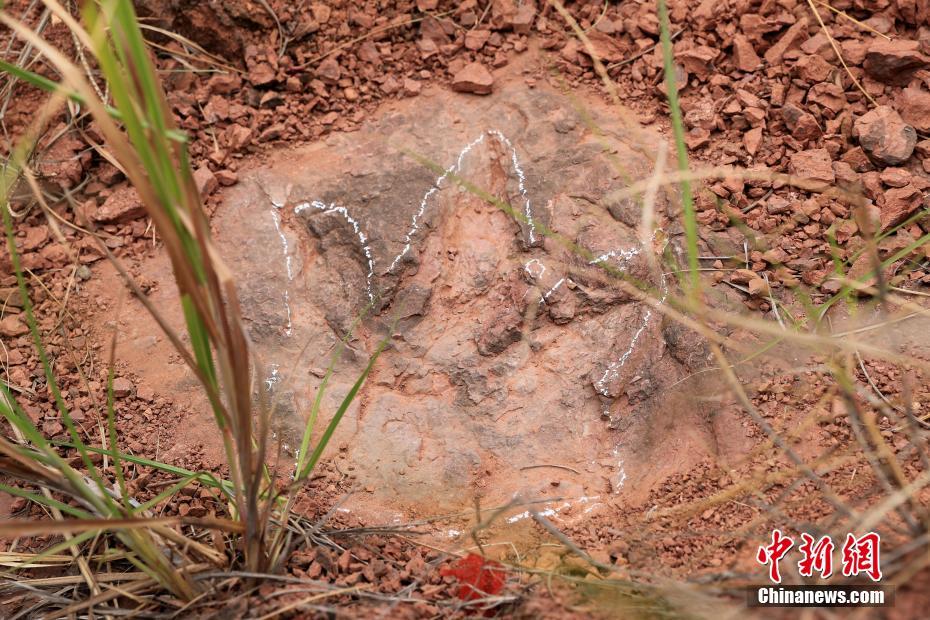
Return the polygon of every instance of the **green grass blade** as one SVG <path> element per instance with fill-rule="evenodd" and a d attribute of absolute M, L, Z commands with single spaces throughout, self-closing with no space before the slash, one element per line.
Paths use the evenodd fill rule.
<path fill-rule="evenodd" d="M 85 102 L 83 96 L 66 88 L 62 85 L 39 74 L 29 71 L 0 59 L 0 72 L 8 74 L 21 80 L 34 87 L 46 92 L 59 92 L 72 101 L 83 106 Z M 179 130 L 169 130 L 165 132 L 167 138 L 180 144 L 187 144 L 188 136 Z M 113 119 L 121 121 L 123 117 L 119 110 L 105 104 L 106 111 Z"/>
<path fill-rule="evenodd" d="M 359 390 L 367 378 L 380 354 L 386 346 L 391 332 L 382 340 L 370 358 L 366 367 L 344 398 L 308 460 L 303 470 L 296 472 L 295 483 L 304 480 L 314 469 L 337 427 L 348 408 L 354 400 Z"/>
<path fill-rule="evenodd" d="M 180 477 L 189 477 L 212 488 L 218 489 L 227 494 L 232 492 L 234 487 L 231 482 L 216 478 L 212 473 L 202 471 L 198 472 L 137 456 L 125 453 L 119 453 L 119 457 L 122 461 L 133 464 L 148 467 Z M 87 446 L 90 452 L 115 458 L 115 454 L 109 450 L 92 446 Z M 54 445 L 65 447 L 74 447 L 68 442 L 53 442 Z"/>
<path fill-rule="evenodd" d="M 179 481 L 154 497 L 141 504 L 133 509 L 133 513 L 142 513 L 150 509 L 158 504 L 162 501 L 172 496 L 197 478 L 199 474 L 193 473 L 183 478 Z"/>
<path fill-rule="evenodd" d="M 89 475 L 101 490 L 106 488 L 96 467 L 91 460 L 84 444 L 79 435 L 62 396 L 38 329 L 13 233 L 12 219 L 8 209 L 2 208 L 3 217 L 8 249 L 15 274 L 26 320 L 49 387 L 62 420 L 80 456 Z M 84 494 L 85 499 L 105 514 L 110 514 L 115 508 L 111 498 L 105 493 L 99 495 L 89 492 Z M 77 473 L 59 458 L 59 470 L 70 479 L 76 489 L 85 489 L 86 485 L 79 481 Z M 29 435 L 42 437 L 37 430 Z M 44 438 L 39 445 L 45 443 Z M 27 419 L 20 418 L 23 422 Z"/>
<path fill-rule="evenodd" d="M 361 322 L 373 306 L 373 302 L 369 302 L 365 309 L 354 320 L 349 329 L 341 340 L 331 359 L 324 376 L 317 390 L 313 405 L 305 427 L 300 446 L 298 450 L 297 461 L 294 472 L 303 472 L 313 429 L 316 423 L 323 398 L 336 365 L 340 360 L 349 340 Z"/>
<path fill-rule="evenodd" d="M 661 46 L 663 58 L 664 77 L 671 114 L 672 126 L 678 161 L 679 171 L 688 171 L 689 165 L 683 121 L 678 94 L 677 77 L 670 34 L 670 25 L 666 0 L 658 0 L 658 6 Z M 680 184 L 690 275 L 689 291 L 695 300 L 700 286 L 699 274 L 697 222 L 690 183 L 687 179 L 683 179 Z"/>
<path fill-rule="evenodd" d="M 32 565 L 40 563 L 44 558 L 55 555 L 70 548 L 79 545 L 84 542 L 93 538 L 100 533 L 97 531 L 86 531 L 77 534 L 67 540 L 58 543 L 44 550 L 38 554 L 27 564 L 18 568 L 27 569 Z"/>
<path fill-rule="evenodd" d="M 60 510 L 63 513 L 68 514 L 76 518 L 85 519 L 90 519 L 94 516 L 85 511 L 65 503 L 49 497 L 22 489 L 4 484 L 0 484 L 0 491 L 4 492 L 10 495 L 21 497 L 40 505 Z"/>

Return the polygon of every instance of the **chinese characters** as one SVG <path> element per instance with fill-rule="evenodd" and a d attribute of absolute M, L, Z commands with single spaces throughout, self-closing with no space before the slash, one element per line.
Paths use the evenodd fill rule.
<path fill-rule="evenodd" d="M 841 550 L 842 576 L 849 577 L 866 576 L 877 583 L 882 577 L 880 565 L 880 534 L 870 532 L 858 537 L 851 533 L 848 534 Z M 833 573 L 833 553 L 836 547 L 829 535 L 816 539 L 808 533 L 801 533 L 801 542 L 798 548 L 802 557 L 797 563 L 799 574 L 803 577 L 812 577 L 816 575 L 822 578 L 829 578 Z M 772 532 L 770 544 L 759 546 L 755 559 L 761 564 L 769 567 L 769 579 L 778 585 L 782 580 L 779 563 L 795 545 L 795 540 L 776 529 Z"/>

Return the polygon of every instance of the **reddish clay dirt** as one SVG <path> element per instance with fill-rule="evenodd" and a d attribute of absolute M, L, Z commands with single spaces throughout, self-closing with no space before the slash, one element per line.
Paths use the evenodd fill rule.
<path fill-rule="evenodd" d="M 624 185 L 594 145 L 596 136 L 579 109 L 591 112 L 636 178 L 649 177 L 660 136 L 670 139 L 654 3 L 571 2 L 567 7 L 604 61 L 627 111 L 608 104 L 588 53 L 553 7 L 544 3 L 416 0 L 380 3 L 255 3 L 137 3 L 153 24 L 182 34 L 214 57 L 155 34 L 171 107 L 192 140 L 191 151 L 220 243 L 237 272 L 254 339 L 282 399 L 277 431 L 284 460 L 336 340 L 373 291 L 377 312 L 359 331 L 338 371 L 326 414 L 396 317 L 390 346 L 297 508 L 309 516 L 328 514 L 341 547 L 302 549 L 288 561 L 290 574 L 417 600 L 344 599 L 346 614 L 422 617 L 455 614 L 456 580 L 440 571 L 450 556 L 471 548 L 475 496 L 486 510 L 519 497 L 546 500 L 538 507 L 578 546 L 623 577 L 672 578 L 708 591 L 725 580 L 762 581 L 754 553 L 774 526 L 828 521 L 836 512 L 812 481 L 787 474 L 792 465 L 723 386 L 703 341 L 670 320 L 646 319 L 647 307 L 595 278 L 594 267 L 532 237 L 527 225 L 444 184 L 426 213 L 423 230 L 407 238 L 413 215 L 437 176 L 399 155 L 398 147 L 413 147 L 446 168 L 477 137 L 485 137 L 463 170 L 479 184 L 519 207 L 527 194 L 545 224 L 579 244 L 660 286 L 648 254 L 684 246 L 674 194 L 660 199 L 662 236 L 644 243 L 636 232 L 642 213 L 611 195 Z M 775 320 L 772 304 L 811 324 L 802 297 L 821 303 L 841 289 L 833 260 L 852 262 L 850 274 L 868 272 L 861 226 L 907 224 L 878 244 L 884 259 L 924 235 L 926 194 L 930 181 L 930 7 L 917 0 L 833 1 L 857 22 L 813 3 L 848 67 L 848 74 L 808 3 L 794 0 L 670 2 L 679 87 L 693 165 L 738 165 L 856 190 L 870 200 L 868 218 L 858 220 L 837 196 L 762 178 L 709 181 L 695 191 L 709 305 Z M 77 419 L 96 442 L 110 337 L 118 332 L 117 413 L 122 449 L 184 467 L 223 472 L 214 427 L 197 387 L 91 241 L 66 225 L 55 229 L 22 192 L 13 203 L 24 264 L 43 282 L 32 287 L 45 337 Z M 863 511 L 885 495 L 862 455 L 829 468 L 817 460 L 859 448 L 825 357 L 784 344 L 756 357 L 761 340 L 720 325 L 754 408 L 843 499 Z M 137 199 L 117 171 L 86 147 L 94 129 L 63 115 L 45 137 L 37 168 L 51 197 L 68 190 L 157 305 L 176 318 L 170 272 Z M 46 436 L 65 438 L 25 329 L 6 253 L 0 283 L 3 376 Z M 592 569 L 554 542 L 515 505 L 480 535 L 490 556 L 581 577 Z M 503 592 L 515 598 L 504 613 L 518 617 L 586 617 L 629 604 L 598 592 L 545 586 L 511 574 Z M 880 395 L 899 406 L 907 396 L 918 415 L 930 405 L 922 373 L 863 355 L 856 372 L 864 408 Z M 920 318 L 875 330 L 881 311 L 864 298 L 854 312 L 835 304 L 823 328 L 898 343 L 910 356 L 926 359 Z M 906 251 L 885 273 L 894 286 L 919 293 L 927 281 L 926 245 Z M 267 612 L 304 596 L 268 583 L 255 597 L 209 608 L 224 615 Z M 18 136 L 42 98 L 18 83 L 3 113 L 4 132 Z M 923 469 L 897 419 L 875 418 L 910 481 Z M 919 618 L 926 604 L 925 570 L 899 586 L 898 604 L 886 617 Z M 206 515 L 224 510 L 205 491 L 192 487 L 163 507 L 164 514 Z M 720 614 L 717 600 L 683 590 L 672 596 L 679 611 Z M 168 477 L 144 472 L 129 483 L 138 500 L 158 494 Z M 424 535 L 415 541 L 388 530 L 353 529 L 415 522 Z M 4 514 L 41 517 L 38 508 L 3 500 Z M 44 36 L 73 53 L 61 24 L 49 23 Z M 53 205 L 65 222 L 81 222 L 66 200 Z M 892 546 L 905 539 L 893 526 L 885 537 Z M 529 181 L 521 186 L 510 147 Z M 370 256 L 346 213 L 366 235 Z M 306 360 L 295 352 L 309 340 Z"/>

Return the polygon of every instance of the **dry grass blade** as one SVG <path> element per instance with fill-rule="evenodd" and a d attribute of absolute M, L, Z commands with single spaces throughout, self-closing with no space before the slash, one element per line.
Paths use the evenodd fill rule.
<path fill-rule="evenodd" d="M 874 106 L 878 105 L 874 99 L 866 90 L 850 69 L 842 55 L 842 52 L 832 35 L 829 31 L 824 23 L 822 18 L 814 3 L 814 0 L 806 0 L 811 10 L 814 14 L 824 34 L 827 38 L 834 52 L 841 63 L 846 73 L 856 87 L 869 101 Z"/>
<path fill-rule="evenodd" d="M 838 9 L 828 3 L 821 0 L 815 0 L 816 3 L 826 8 L 832 12 L 857 25 L 857 26 L 889 41 L 892 40 L 888 35 L 877 30 L 868 24 L 855 18 L 847 13 L 846 11 Z"/>
<path fill-rule="evenodd" d="M 179 525 L 191 525 L 228 532 L 241 533 L 244 529 L 242 525 L 233 521 L 210 518 L 176 517 L 148 518 L 137 517 L 124 519 L 99 519 L 89 520 L 73 519 L 65 521 L 51 522 L 24 520 L 10 520 L 0 522 L 0 536 L 11 537 L 96 531 L 146 529 Z"/>
<path fill-rule="evenodd" d="M 371 587 L 367 585 L 355 586 L 338 589 L 309 596 L 283 606 L 267 614 L 260 616 L 258 620 L 269 620 L 298 609 L 304 606 L 317 601 L 337 596 L 355 593 Z"/>

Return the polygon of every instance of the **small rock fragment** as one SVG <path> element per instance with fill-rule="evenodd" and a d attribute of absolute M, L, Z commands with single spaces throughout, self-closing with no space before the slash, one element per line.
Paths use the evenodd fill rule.
<path fill-rule="evenodd" d="M 596 30 L 588 33 L 588 41 L 590 48 L 586 45 L 581 45 L 577 50 L 589 56 L 592 52 L 603 62 L 609 63 L 622 61 L 630 55 L 630 51 L 616 38 Z"/>
<path fill-rule="evenodd" d="M 48 241 L 49 237 L 49 233 L 48 226 L 44 225 L 26 228 L 26 235 L 21 245 L 21 251 L 31 251 L 37 249 Z"/>
<path fill-rule="evenodd" d="M 874 169 L 874 167 L 862 148 L 857 146 L 846 151 L 841 158 L 841 161 L 848 163 L 854 171 L 858 173 L 867 172 Z"/>
<path fill-rule="evenodd" d="M 904 221 L 916 210 L 920 207 L 922 200 L 922 192 L 916 187 L 910 184 L 904 187 L 888 189 L 885 193 L 885 203 L 881 208 L 881 231 L 886 230 Z"/>
<path fill-rule="evenodd" d="M 930 132 L 930 93 L 919 88 L 905 88 L 896 100 L 896 106 L 903 120 L 912 126 L 918 131 L 923 132 Z"/>
<path fill-rule="evenodd" d="M 823 82 L 829 79 L 834 70 L 834 66 L 829 63 L 821 55 L 805 55 L 800 58 L 795 65 L 794 69 L 800 79 L 810 83 L 814 83 Z"/>
<path fill-rule="evenodd" d="M 388 95 L 393 94 L 401 90 L 402 86 L 398 80 L 392 75 L 388 75 L 381 84 L 380 87 L 381 91 Z"/>
<path fill-rule="evenodd" d="M 687 126 L 691 128 L 697 127 L 709 130 L 714 129 L 716 125 L 716 115 L 714 101 L 709 98 L 702 98 L 692 103 L 690 109 L 685 113 L 684 120 Z"/>
<path fill-rule="evenodd" d="M 484 95 L 492 93 L 494 79 L 491 73 L 479 62 L 471 62 L 454 75 L 452 86 L 453 91 Z"/>
<path fill-rule="evenodd" d="M 421 91 L 422 86 L 420 81 L 409 78 L 405 78 L 403 84 L 403 94 L 406 96 L 414 96 L 418 95 Z"/>
<path fill-rule="evenodd" d="M 316 75 L 323 81 L 332 85 L 337 83 L 342 73 L 339 63 L 333 58 L 329 57 L 322 61 L 318 67 L 317 66 Z"/>
<path fill-rule="evenodd" d="M 332 10 L 328 4 L 324 3 L 316 3 L 309 5 L 315 21 L 321 24 L 324 24 L 328 22 L 331 16 Z"/>
<path fill-rule="evenodd" d="M 277 139 L 281 137 L 285 130 L 285 126 L 281 123 L 277 123 L 262 131 L 259 137 L 260 142 L 265 142 Z"/>
<path fill-rule="evenodd" d="M 490 36 L 490 31 L 482 29 L 470 30 L 465 34 L 464 44 L 467 49 L 475 51 L 480 50 L 487 42 Z"/>
<path fill-rule="evenodd" d="M 837 182 L 842 185 L 851 186 L 859 181 L 859 174 L 855 172 L 850 164 L 844 161 L 834 161 L 832 165 Z"/>
<path fill-rule="evenodd" d="M 193 173 L 193 178 L 196 186 L 201 196 L 206 196 L 212 193 L 218 186 L 218 180 L 211 170 L 204 164 Z"/>
<path fill-rule="evenodd" d="M 807 103 L 814 103 L 832 111 L 833 113 L 837 113 L 845 107 L 846 103 L 846 98 L 843 89 L 835 84 L 831 83 L 820 83 L 813 86 L 808 92 Z"/>
<path fill-rule="evenodd" d="M 762 62 L 748 38 L 741 34 L 737 34 L 733 39 L 733 49 L 734 61 L 738 69 L 744 72 L 751 72 L 757 70 Z"/>
<path fill-rule="evenodd" d="M 676 54 L 676 58 L 688 73 L 694 75 L 699 79 L 703 81 L 709 78 L 713 70 L 713 63 L 718 55 L 718 51 L 707 46 L 699 46 L 685 50 Z"/>
<path fill-rule="evenodd" d="M 883 183 L 889 187 L 898 188 L 905 187 L 911 180 L 912 174 L 905 169 L 896 167 L 889 167 L 880 172 L 880 178 Z"/>
<path fill-rule="evenodd" d="M 856 119 L 852 130 L 853 137 L 857 138 L 863 149 L 876 161 L 885 165 L 901 165 L 912 155 L 917 139 L 916 131 L 913 127 L 905 123 L 899 114 L 890 106 L 884 105 L 876 108 Z"/>
<path fill-rule="evenodd" d="M 784 249 L 776 247 L 763 253 L 763 260 L 772 265 L 781 265 L 787 262 L 790 257 Z"/>
<path fill-rule="evenodd" d="M 782 116 L 786 125 L 796 139 L 804 141 L 817 138 L 822 135 L 822 131 L 815 117 L 811 114 L 792 104 L 788 103 L 782 109 Z"/>
<path fill-rule="evenodd" d="M 524 2 L 518 7 L 511 20 L 510 24 L 513 31 L 518 34 L 529 34 L 531 30 L 535 17 L 536 9 L 533 2 Z"/>
<path fill-rule="evenodd" d="M 137 397 L 147 402 L 151 402 L 155 400 L 155 395 L 154 390 L 150 387 L 144 384 L 137 387 Z"/>
<path fill-rule="evenodd" d="M 886 40 L 877 38 L 867 49 L 863 63 L 863 67 L 867 75 L 876 80 L 888 84 L 902 86 L 906 85 L 917 70 L 930 66 L 930 59 L 919 51 L 919 42 L 903 39 Z"/>
<path fill-rule="evenodd" d="M 258 46 L 250 45 L 246 47 L 245 57 L 246 65 L 248 69 L 247 79 L 255 86 L 263 86 L 275 81 L 277 72 L 277 54 L 272 50 L 259 48 Z"/>
<path fill-rule="evenodd" d="M 789 172 L 793 175 L 803 178 L 831 185 L 835 180 L 831 159 L 828 152 L 825 148 L 818 148 L 794 153 L 790 156 L 789 167 Z"/>
<path fill-rule="evenodd" d="M 358 58 L 363 62 L 374 64 L 380 64 L 381 60 L 380 53 L 378 49 L 371 40 L 369 40 L 362 43 L 359 47 L 357 54 Z"/>
<path fill-rule="evenodd" d="M 0 320 L 0 335 L 7 337 L 16 337 L 28 333 L 29 329 L 24 320 L 18 315 L 9 315 Z"/>
<path fill-rule="evenodd" d="M 770 288 L 768 283 L 762 278 L 757 276 L 748 281 L 747 285 L 750 295 L 757 297 L 766 297 L 770 295 Z"/>
<path fill-rule="evenodd" d="M 756 127 L 743 133 L 743 142 L 747 152 L 752 156 L 756 154 L 762 142 L 763 134 L 763 127 Z"/>
<path fill-rule="evenodd" d="M 214 175 L 220 186 L 232 186 L 238 182 L 238 177 L 236 173 L 228 169 L 222 169 L 217 171 Z"/>
<path fill-rule="evenodd" d="M 98 223 L 124 223 L 142 217 L 145 213 L 145 209 L 137 192 L 132 186 L 124 185 L 115 190 L 96 211 L 91 218 Z"/>
<path fill-rule="evenodd" d="M 770 65 L 774 65 L 780 62 L 787 51 L 797 46 L 807 39 L 808 20 L 805 18 L 801 18 L 785 32 L 778 41 L 767 50 L 764 55 L 766 62 Z"/>
<path fill-rule="evenodd" d="M 876 258 L 872 253 L 864 252 L 854 261 L 847 274 L 847 279 L 858 283 L 867 287 L 873 287 L 877 284 L 876 269 L 877 264 Z M 866 291 L 859 290 L 858 295 L 869 295 Z M 883 277 L 887 278 L 891 274 L 887 272 L 883 272 Z"/>
<path fill-rule="evenodd" d="M 207 83 L 207 87 L 210 92 L 214 94 L 226 95 L 234 92 L 240 89 L 242 84 L 242 80 L 238 74 L 230 73 L 217 73 L 212 76 Z"/>
<path fill-rule="evenodd" d="M 251 128 L 236 124 L 228 127 L 226 131 L 226 137 L 228 145 L 234 150 L 240 150 L 251 143 L 253 136 L 253 132 Z"/>
<path fill-rule="evenodd" d="M 132 392 L 133 385 L 129 380 L 123 377 L 113 379 L 112 386 L 114 396 L 121 398 L 129 396 Z"/>

